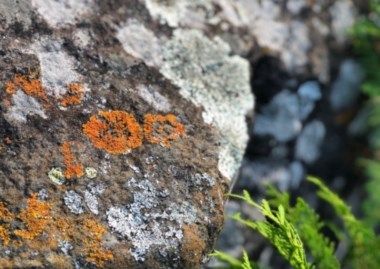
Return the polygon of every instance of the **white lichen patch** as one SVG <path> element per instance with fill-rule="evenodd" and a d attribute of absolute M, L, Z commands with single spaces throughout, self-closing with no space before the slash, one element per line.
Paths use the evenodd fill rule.
<path fill-rule="evenodd" d="M 59 99 L 66 94 L 68 85 L 72 83 L 81 83 L 82 77 L 76 70 L 79 65 L 78 61 L 73 57 L 67 54 L 62 47 L 62 40 L 57 40 L 42 39 L 29 46 L 31 47 L 25 51 L 36 54 L 39 60 L 41 68 L 41 81 L 47 95 Z M 87 87 L 83 85 L 85 91 L 88 91 Z"/>
<path fill-rule="evenodd" d="M 94 7 L 93 0 L 31 0 L 32 5 L 35 7 L 42 18 L 52 27 L 62 27 L 74 24 L 82 19 L 85 15 L 90 14 Z"/>
<path fill-rule="evenodd" d="M 146 254 L 152 245 L 157 245 L 161 246 L 161 251 L 165 256 L 169 250 L 178 250 L 183 236 L 182 230 L 169 227 L 162 226 L 159 222 L 155 221 L 152 225 L 148 225 L 137 218 L 128 210 L 124 208 L 111 207 L 107 212 L 108 223 L 113 230 L 131 240 L 133 246 L 130 251 L 132 256 L 138 261 L 144 261 Z M 179 258 L 179 254 L 177 253 L 177 258 Z"/>
<path fill-rule="evenodd" d="M 126 52 L 137 58 L 143 59 L 146 64 L 152 66 L 158 66 L 161 64 L 159 55 L 161 43 L 154 33 L 148 29 L 142 24 L 135 20 L 130 20 L 121 27 L 117 29 L 117 37 Z"/>
<path fill-rule="evenodd" d="M 65 255 L 69 255 L 71 250 L 73 249 L 73 247 L 70 243 L 69 241 L 63 240 L 58 240 L 58 247 Z"/>
<path fill-rule="evenodd" d="M 3 26 L 7 27 L 11 24 L 18 22 L 19 22 L 26 28 L 28 28 L 31 24 L 31 12 L 30 1 L 28 0 L 21 0 L 17 1 L 13 0 L 1 0 L 0 3 L 0 20 L 5 20 L 5 25 Z M 1 29 L 3 25 L 0 28 Z"/>
<path fill-rule="evenodd" d="M 90 45 L 91 45 L 91 36 L 88 30 L 77 29 L 74 33 L 73 37 L 73 41 L 74 43 L 77 47 L 84 48 Z"/>
<path fill-rule="evenodd" d="M 99 206 L 98 197 L 98 196 L 104 192 L 105 188 L 105 187 L 103 184 L 95 185 L 90 184 L 87 189 L 87 190 L 84 191 L 84 199 L 86 204 L 88 208 L 93 214 L 98 215 L 99 213 L 98 204 Z"/>
<path fill-rule="evenodd" d="M 57 167 L 59 168 L 53 168 L 48 172 L 48 176 L 49 178 L 54 184 L 61 185 L 65 182 L 65 176 L 63 170 L 64 169 Z"/>
<path fill-rule="evenodd" d="M 74 58 L 69 55 L 63 51 L 57 52 L 44 52 L 37 54 L 40 61 L 42 74 L 41 75 L 41 79 L 44 86 L 47 94 L 58 98 L 64 95 L 67 91 L 67 86 L 71 83 L 80 81 L 80 76 L 75 70 L 76 63 Z"/>
<path fill-rule="evenodd" d="M 213 6 L 210 0 L 169 0 L 165 1 L 157 0 L 144 0 L 146 6 L 151 16 L 162 24 L 168 23 L 167 24 L 172 27 L 185 26 L 190 26 L 196 28 L 203 28 L 204 24 L 208 17 L 211 17 L 214 11 Z"/>
<path fill-rule="evenodd" d="M 72 213 L 79 215 L 84 213 L 84 210 L 82 200 L 82 196 L 76 192 L 72 190 L 65 192 L 64 201 L 65 204 L 69 209 Z"/>
<path fill-rule="evenodd" d="M 204 108 L 204 121 L 214 125 L 219 129 L 221 145 L 218 166 L 223 175 L 230 179 L 235 177 L 248 141 L 248 133 L 245 118 L 246 113 L 254 108 L 254 100 L 250 90 L 249 77 L 249 62 L 237 56 L 229 56 L 230 50 L 229 46 L 218 37 L 211 41 L 200 32 L 195 30 L 176 30 L 172 39 L 165 44 L 162 51 L 163 63 L 161 73 L 179 87 L 181 95 L 195 104 Z"/>
<path fill-rule="evenodd" d="M 96 169 L 92 167 L 86 167 L 85 169 L 85 173 L 86 177 L 91 178 L 89 179 L 93 179 L 97 176 L 97 172 L 98 173 Z"/>
<path fill-rule="evenodd" d="M 44 119 L 47 119 L 47 115 L 38 102 L 34 97 L 27 95 L 22 91 L 18 90 L 13 96 L 13 104 L 4 115 L 7 121 L 13 123 L 23 123 L 27 122 L 27 115 L 37 115 Z"/>
<path fill-rule="evenodd" d="M 123 207 L 119 206 L 110 207 L 107 211 L 107 217 L 108 223 L 113 231 L 127 238 L 132 243 L 131 254 L 137 261 L 144 261 L 147 253 L 152 246 L 160 246 L 161 250 L 160 253 L 165 256 L 172 250 L 178 251 L 171 254 L 179 257 L 178 249 L 183 236 L 181 226 L 184 224 L 190 224 L 197 221 L 197 211 L 194 206 L 186 202 L 179 204 L 171 203 L 167 208 L 163 209 L 159 207 L 161 197 L 166 197 L 168 193 L 156 189 L 150 181 L 145 179 L 140 181 L 131 178 L 128 182 L 126 187 L 133 192 L 133 203 L 127 205 Z M 162 225 L 163 220 L 171 221 L 171 225 Z"/>
<path fill-rule="evenodd" d="M 195 185 L 201 187 L 202 185 L 206 185 L 208 187 L 212 187 L 214 186 L 216 182 L 215 179 L 206 173 L 197 173 L 192 176 L 192 180 L 194 184 Z"/>
<path fill-rule="evenodd" d="M 137 90 L 138 94 L 150 105 L 155 109 L 159 111 L 165 112 L 169 112 L 171 110 L 171 106 L 168 99 L 159 93 L 158 89 L 155 87 L 151 85 L 146 86 L 144 85 L 138 85 Z"/>
<path fill-rule="evenodd" d="M 49 194 L 47 190 L 44 188 L 43 188 L 39 190 L 37 194 L 37 196 L 38 200 L 42 200 L 43 201 L 48 199 L 49 198 Z"/>

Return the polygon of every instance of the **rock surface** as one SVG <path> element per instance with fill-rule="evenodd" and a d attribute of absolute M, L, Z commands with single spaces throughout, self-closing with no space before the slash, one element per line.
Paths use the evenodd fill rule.
<path fill-rule="evenodd" d="M 203 268 L 223 223 L 223 209 L 224 197 L 237 173 L 248 138 L 245 115 L 253 109 L 254 102 L 250 91 L 248 62 L 236 54 L 245 54 L 253 43 L 244 39 L 244 26 L 236 12 L 234 1 L 172 1 L 144 0 L 137 1 L 89 0 L 3 0 L 0 4 L 0 184 L 0 265 L 7 268 Z"/>

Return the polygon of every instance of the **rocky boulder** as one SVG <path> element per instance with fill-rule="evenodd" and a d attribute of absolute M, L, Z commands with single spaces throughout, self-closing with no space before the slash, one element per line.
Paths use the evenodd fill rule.
<path fill-rule="evenodd" d="M 245 41 L 243 28 L 235 23 L 232 3 L 223 0 L 224 9 L 212 1 L 171 1 L 143 0 L 139 1 L 87 0 L 1 0 L 0 5 L 0 202 L 0 265 L 6 268 L 203 268 L 222 226 L 224 197 L 237 173 L 248 138 L 245 115 L 252 110 L 254 103 L 249 84 L 249 63 L 237 54 L 246 53 L 251 41 Z"/>

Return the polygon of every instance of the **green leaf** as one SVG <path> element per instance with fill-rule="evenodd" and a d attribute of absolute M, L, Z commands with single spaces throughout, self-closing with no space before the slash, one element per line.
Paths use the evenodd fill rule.
<path fill-rule="evenodd" d="M 217 250 L 213 250 L 215 251 L 209 255 L 215 257 L 224 262 L 228 263 L 228 264 L 237 268 L 242 268 L 242 262 L 237 259 L 233 257 L 226 253 Z"/>
<path fill-rule="evenodd" d="M 233 257 L 226 253 L 216 250 L 209 256 L 217 257 L 220 261 L 225 262 L 229 265 L 228 269 L 259 269 L 258 265 L 254 262 L 249 260 L 248 254 L 244 250 L 243 253 L 242 261 L 241 261 Z"/>
<path fill-rule="evenodd" d="M 272 209 L 268 201 L 264 199 L 260 205 L 254 202 L 249 195 L 249 193 L 245 191 L 243 196 L 233 195 L 235 197 L 240 199 L 259 209 L 262 214 L 266 217 L 267 221 L 258 221 L 243 219 L 240 214 L 235 214 L 233 218 L 244 225 L 257 231 L 270 241 L 277 249 L 282 256 L 296 269 L 307 269 L 312 268 L 312 265 L 307 262 L 303 244 L 295 227 L 286 219 L 284 207 L 280 205 L 277 210 Z"/>
<path fill-rule="evenodd" d="M 319 187 L 318 196 L 332 205 L 336 212 L 342 219 L 348 234 L 353 244 L 351 252 L 352 256 L 352 263 L 354 268 L 363 269 L 379 268 L 380 262 L 380 239 L 375 234 L 373 230 L 363 222 L 358 220 L 351 212 L 350 207 L 343 202 L 337 194 L 333 193 L 320 179 L 313 177 L 308 177 L 308 180 Z"/>

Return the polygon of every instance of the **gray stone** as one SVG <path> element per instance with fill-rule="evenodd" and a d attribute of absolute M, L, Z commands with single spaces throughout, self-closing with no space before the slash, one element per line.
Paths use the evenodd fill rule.
<path fill-rule="evenodd" d="M 317 81 L 307 81 L 300 86 L 298 90 L 299 99 L 300 105 L 300 119 L 305 120 L 314 109 L 316 101 L 320 100 L 322 96 L 320 87 Z"/>
<path fill-rule="evenodd" d="M 346 59 L 340 64 L 339 74 L 337 78 L 334 82 L 332 86 L 330 97 L 329 96 L 331 105 L 334 110 L 340 110 L 346 108 L 354 103 L 357 99 L 360 93 L 359 91 L 361 83 L 364 77 L 364 73 L 361 67 L 355 60 L 351 59 Z"/>
<path fill-rule="evenodd" d="M 270 183 L 274 184 L 283 191 L 288 190 L 292 179 L 292 175 L 288 167 L 289 164 L 285 161 L 279 161 L 271 159 L 261 159 L 253 161 L 245 161 L 242 167 L 241 172 L 241 179 L 237 183 L 237 187 L 244 189 L 251 189 L 257 187 L 266 183 Z"/>
<path fill-rule="evenodd" d="M 302 128 L 302 125 L 300 117 L 299 100 L 297 95 L 289 92 L 290 91 L 282 91 L 272 99 L 271 103 L 262 109 L 262 113 L 257 115 L 255 119 L 254 133 L 258 135 L 272 135 L 277 141 L 282 142 L 286 142 L 291 140 L 295 138 L 300 132 Z"/>
<path fill-rule="evenodd" d="M 289 169 L 291 173 L 290 187 L 293 189 L 297 189 L 305 175 L 305 169 L 302 164 L 301 162 L 295 161 L 289 165 Z"/>
<path fill-rule="evenodd" d="M 358 136 L 363 135 L 368 131 L 368 121 L 372 113 L 372 109 L 369 106 L 362 108 L 354 118 L 350 124 L 348 128 L 349 133 L 354 136 Z"/>
<path fill-rule="evenodd" d="M 317 101 L 321 99 L 322 95 L 319 83 L 316 81 L 307 81 L 300 85 L 299 89 L 298 90 L 298 95 L 303 99 L 307 99 L 315 101 Z"/>
<path fill-rule="evenodd" d="M 319 120 L 314 120 L 306 125 L 303 130 L 301 134 L 298 138 L 296 143 L 295 154 L 296 158 L 305 162 L 309 164 L 313 163 L 317 160 L 320 155 L 320 147 L 324 139 L 326 132 L 325 127 L 322 122 L 318 121 Z"/>

